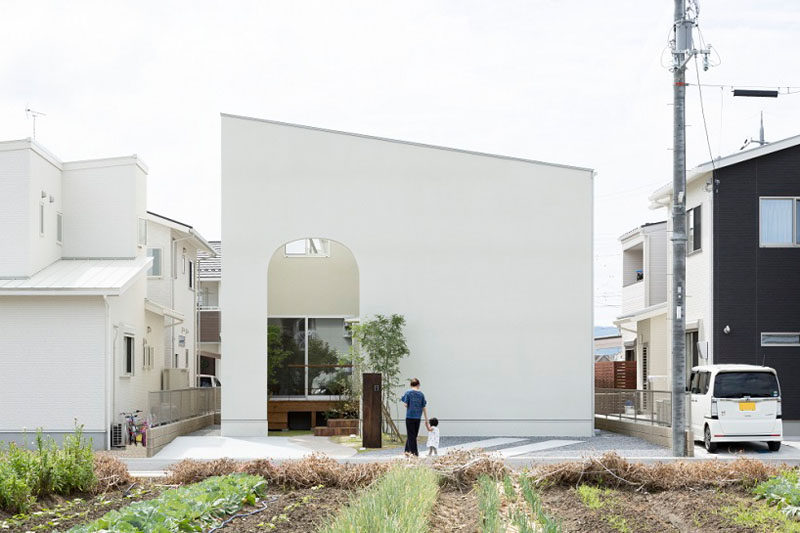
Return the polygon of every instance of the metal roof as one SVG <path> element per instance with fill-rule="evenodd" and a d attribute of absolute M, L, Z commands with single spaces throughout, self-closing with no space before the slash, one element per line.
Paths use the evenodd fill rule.
<path fill-rule="evenodd" d="M 197 267 L 198 271 L 198 278 L 201 280 L 217 280 L 221 279 L 221 241 L 209 241 L 208 244 L 216 253 L 215 257 L 204 251 L 198 251 L 198 263 Z"/>
<path fill-rule="evenodd" d="M 151 264 L 152 258 L 143 256 L 135 259 L 60 259 L 27 279 L 0 279 L 0 295 L 51 294 L 96 295 L 111 295 L 120 294 L 126 290 L 139 274 L 143 273 Z"/>

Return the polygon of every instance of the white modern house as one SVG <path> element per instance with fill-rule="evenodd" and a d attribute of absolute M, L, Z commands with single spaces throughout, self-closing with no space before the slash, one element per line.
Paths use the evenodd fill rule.
<path fill-rule="evenodd" d="M 194 315 L 193 308 L 179 313 L 147 278 L 156 265 L 147 252 L 149 227 L 146 205 L 147 167 L 136 155 L 83 161 L 64 162 L 30 139 L 16 141 L 0 142 L 0 344 L 0 389 L 3 398 L 0 413 L 0 440 L 24 440 L 24 434 L 40 428 L 57 438 L 80 424 L 98 449 L 110 446 L 110 424 L 120 421 L 119 412 L 147 409 L 148 392 L 160 390 L 171 325 Z"/>
<path fill-rule="evenodd" d="M 197 266 L 199 253 L 214 257 L 216 252 L 207 241 L 190 225 L 149 211 L 147 215 L 148 233 L 147 255 L 154 259 L 148 271 L 148 299 L 176 313 L 171 319 L 165 332 L 163 356 L 163 367 L 173 371 L 168 373 L 170 389 L 181 383 L 185 383 L 185 387 L 194 387 L 200 363 L 197 347 L 199 330 L 197 313 L 199 274 Z M 167 382 L 161 385 L 166 388 Z"/>
<path fill-rule="evenodd" d="M 593 173 L 590 169 L 473 152 L 230 115 L 222 115 L 222 221 L 224 282 L 221 287 L 223 369 L 222 435 L 263 436 L 267 431 L 267 323 L 296 340 L 298 363 L 297 385 L 303 395 L 327 392 L 323 380 L 308 367 L 313 357 L 327 358 L 330 349 L 346 346 L 346 321 L 381 314 L 401 313 L 407 320 L 406 334 L 411 354 L 400 366 L 404 378 L 418 377 L 427 396 L 429 410 L 449 435 L 589 435 L 593 432 L 592 207 Z M 405 415 L 396 404 L 390 408 L 398 421 Z"/>
<path fill-rule="evenodd" d="M 668 390 L 669 381 L 668 354 L 663 340 L 666 334 L 667 268 L 667 222 L 646 223 L 625 233 L 619 238 L 622 248 L 622 313 L 615 322 L 622 332 L 626 352 L 632 352 L 633 358 L 637 363 L 637 389 Z"/>

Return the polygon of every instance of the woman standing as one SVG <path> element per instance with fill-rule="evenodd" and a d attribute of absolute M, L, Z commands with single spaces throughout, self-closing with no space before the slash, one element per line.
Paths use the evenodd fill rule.
<path fill-rule="evenodd" d="M 420 382 L 417 378 L 413 378 L 410 382 L 411 389 L 405 392 L 401 399 L 407 409 L 406 418 L 407 440 L 405 446 L 405 453 L 418 456 L 417 439 L 419 431 L 421 418 L 424 414 L 425 419 L 426 428 L 430 429 L 426 407 L 427 403 L 424 395 L 420 390 Z"/>

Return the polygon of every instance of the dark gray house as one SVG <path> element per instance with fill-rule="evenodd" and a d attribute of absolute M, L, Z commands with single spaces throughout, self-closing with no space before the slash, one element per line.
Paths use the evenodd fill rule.
<path fill-rule="evenodd" d="M 722 364 L 732 363 L 761 364 L 775 368 L 781 381 L 785 435 L 800 435 L 800 286 L 800 135 L 718 159 L 695 168 L 687 174 L 687 225 L 689 236 L 687 263 L 686 309 L 688 366 L 707 363 Z M 671 207 L 671 186 L 664 186 L 650 197 L 654 207 Z"/>

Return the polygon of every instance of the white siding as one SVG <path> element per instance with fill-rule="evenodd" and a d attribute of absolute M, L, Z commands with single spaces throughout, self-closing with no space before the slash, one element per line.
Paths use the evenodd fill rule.
<path fill-rule="evenodd" d="M 272 253 L 285 242 L 308 236 L 331 238 L 349 247 L 359 265 L 360 316 L 393 313 L 405 314 L 411 356 L 401 364 L 401 377 L 420 377 L 432 411 L 453 435 L 509 435 L 532 434 L 590 435 L 592 431 L 592 173 L 587 170 L 502 158 L 222 116 L 222 228 L 224 245 L 222 298 L 224 358 L 222 382 L 237 395 L 223 394 L 223 434 L 254 435 L 266 432 L 266 329 L 268 282 L 265 272 Z M 558 231 L 529 231 L 539 222 Z M 532 209 L 531 198 L 547 199 Z"/>
<path fill-rule="evenodd" d="M 647 305 L 650 306 L 665 302 L 667 297 L 667 245 L 672 244 L 667 241 L 666 225 L 659 225 L 660 231 L 649 231 L 647 237 L 646 243 L 648 259 L 647 274 L 649 296 L 647 300 Z"/>
<path fill-rule="evenodd" d="M 41 427 L 46 430 L 71 430 L 76 420 L 89 431 L 104 431 L 105 308 L 101 297 L 47 297 L 25 296 L 21 297 L 0 297 L 0 390 L 2 394 L 2 408 L 0 412 L 0 431 L 21 431 L 24 427 L 31 431 Z"/>
<path fill-rule="evenodd" d="M 0 277 L 22 277 L 30 274 L 30 234 L 37 230 L 31 227 L 32 206 L 29 200 L 30 176 L 30 157 L 27 150 L 20 149 L 11 151 L 0 151 L 0 229 L 0 251 Z M 38 213 L 38 203 L 36 207 Z"/>
<path fill-rule="evenodd" d="M 120 412 L 140 409 L 144 412 L 147 408 L 148 392 L 160 390 L 162 362 L 156 357 L 154 369 L 143 369 L 143 339 L 147 339 L 148 343 L 159 348 L 163 343 L 163 317 L 145 311 L 144 302 L 146 295 L 146 279 L 143 274 L 122 296 L 109 298 L 110 312 L 110 321 L 113 333 L 114 382 L 115 402 L 113 415 L 116 420 Z M 133 334 L 135 351 L 134 372 L 132 376 L 124 376 L 124 342 L 123 337 L 126 332 Z M 148 324 L 151 328 L 151 333 L 146 332 Z"/>
<path fill-rule="evenodd" d="M 65 163 L 63 175 L 64 183 L 64 243 L 63 256 L 74 258 L 94 257 L 113 258 L 132 258 L 145 252 L 137 247 L 138 217 L 146 217 L 144 198 L 146 191 L 146 175 L 133 158 L 121 158 L 122 161 L 84 163 Z"/>
<path fill-rule="evenodd" d="M 642 309 L 646 307 L 645 300 L 645 293 L 646 281 L 644 280 L 622 287 L 622 300 L 621 313 L 624 315 Z"/>

